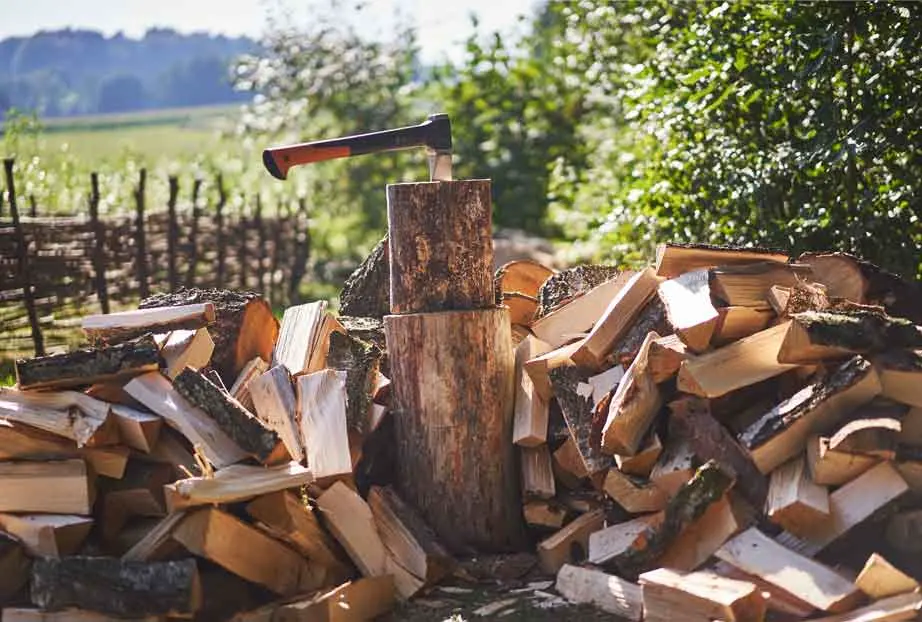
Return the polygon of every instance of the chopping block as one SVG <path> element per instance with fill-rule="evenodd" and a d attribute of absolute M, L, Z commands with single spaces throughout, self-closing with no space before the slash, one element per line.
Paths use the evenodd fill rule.
<path fill-rule="evenodd" d="M 493 259 L 491 217 L 491 185 L 489 179 L 391 184 L 386 188 L 389 229 L 390 314 L 383 319 L 390 362 L 397 459 L 397 485 L 405 499 L 417 508 L 446 545 L 456 554 L 520 551 L 525 543 L 517 461 L 512 440 L 514 387 L 514 355 L 508 309 L 496 305 L 493 283 Z"/>

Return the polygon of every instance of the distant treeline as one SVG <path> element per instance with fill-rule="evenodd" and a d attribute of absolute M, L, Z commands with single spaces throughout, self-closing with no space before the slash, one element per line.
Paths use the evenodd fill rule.
<path fill-rule="evenodd" d="M 43 31 L 29 37 L 14 37 L 0 40 L 0 118 L 8 108 L 35 110 L 43 117 L 65 116 L 238 102 L 252 96 L 234 91 L 230 78 L 230 62 L 239 55 L 256 51 L 258 42 L 246 37 L 213 36 L 203 33 L 183 34 L 170 29 L 149 29 L 141 39 L 128 38 L 120 33 L 108 38 L 95 30 Z"/>

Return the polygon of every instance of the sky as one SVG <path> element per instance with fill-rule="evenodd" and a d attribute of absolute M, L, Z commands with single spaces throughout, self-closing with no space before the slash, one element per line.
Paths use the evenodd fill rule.
<path fill-rule="evenodd" d="M 288 10 L 298 21 L 305 22 L 324 0 L 0 0 L 0 38 L 33 34 L 38 31 L 70 27 L 96 29 L 109 36 L 121 30 L 127 36 L 140 37 L 149 27 L 171 27 L 182 32 L 205 31 L 216 34 L 259 36 L 267 26 L 267 16 Z M 381 36 L 400 14 L 417 25 L 422 61 L 433 62 L 447 57 L 459 59 L 463 41 L 471 32 L 469 14 L 476 14 L 484 31 L 516 32 L 523 28 L 517 17 L 531 12 L 539 0 L 365 0 L 366 8 L 352 18 L 358 30 L 370 36 Z M 351 6 L 357 2 L 343 0 L 343 4 Z"/>

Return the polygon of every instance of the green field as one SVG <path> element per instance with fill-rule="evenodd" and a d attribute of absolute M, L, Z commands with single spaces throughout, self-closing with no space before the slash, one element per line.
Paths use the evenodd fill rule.
<path fill-rule="evenodd" d="M 233 141 L 225 136 L 232 130 L 239 111 L 239 106 L 219 106 L 80 117 L 43 121 L 39 148 L 46 154 L 67 152 L 82 160 L 111 162 L 129 155 L 151 163 L 163 159 L 181 159 L 194 158 L 220 148 L 233 147 Z"/>

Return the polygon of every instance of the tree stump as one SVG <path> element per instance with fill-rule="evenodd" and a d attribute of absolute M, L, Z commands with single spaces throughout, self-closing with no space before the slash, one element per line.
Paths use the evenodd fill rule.
<path fill-rule="evenodd" d="M 388 187 L 390 300 L 392 314 L 384 318 L 392 381 L 399 488 L 404 499 L 417 508 L 452 552 L 509 551 L 523 546 L 524 530 L 518 487 L 518 467 L 512 443 L 514 384 L 514 358 L 508 309 L 495 307 L 492 280 L 492 252 L 490 182 L 485 180 L 397 184 Z"/>

